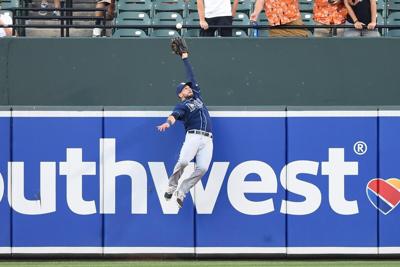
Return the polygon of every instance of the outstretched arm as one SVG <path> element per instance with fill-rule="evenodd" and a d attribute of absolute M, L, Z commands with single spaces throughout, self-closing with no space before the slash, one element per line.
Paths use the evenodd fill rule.
<path fill-rule="evenodd" d="M 163 132 L 171 126 L 176 122 L 176 118 L 175 120 L 174 116 L 170 115 L 169 117 L 168 115 L 167 121 L 164 123 L 158 126 L 157 127 L 158 131 Z"/>
<path fill-rule="evenodd" d="M 195 86 L 197 82 L 196 81 L 193 70 L 188 58 L 188 53 L 184 53 L 183 52 L 182 57 L 184 64 L 186 72 L 187 81 L 193 82 L 192 83 L 192 85 Z"/>

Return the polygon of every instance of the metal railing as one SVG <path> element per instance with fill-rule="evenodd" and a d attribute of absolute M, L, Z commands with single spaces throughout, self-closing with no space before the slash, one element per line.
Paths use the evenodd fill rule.
<path fill-rule="evenodd" d="M 0 26 L 0 28 L 9 27 L 13 29 L 13 33 L 18 32 L 20 36 L 25 36 L 25 29 L 30 28 L 53 29 L 60 29 L 60 33 L 61 37 L 69 37 L 69 29 L 91 29 L 95 28 L 108 29 L 171 29 L 175 28 L 174 25 L 140 24 L 106 25 L 108 20 L 107 15 L 107 8 L 102 9 L 94 8 L 81 8 L 63 7 L 58 9 L 54 8 L 45 8 L 47 9 L 24 7 L 20 8 L 2 9 L 12 12 L 13 16 L 13 25 L 7 26 Z M 208 28 L 220 30 L 225 28 L 229 28 L 237 30 L 252 30 L 289 29 L 305 29 L 312 30 L 320 28 L 334 29 L 347 28 L 354 28 L 353 25 L 285 25 L 274 26 L 268 25 L 252 25 L 220 25 L 210 26 Z M 61 15 L 59 16 L 49 16 L 29 15 L 28 11 L 60 11 Z M 60 21 L 60 24 L 32 24 L 26 25 L 25 20 L 39 20 Z M 74 16 L 73 12 L 95 12 L 98 11 L 102 12 L 102 17 L 92 16 Z M 395 25 L 382 24 L 376 25 L 376 29 L 383 31 L 383 30 L 400 29 L 400 25 Z M 79 25 L 73 24 L 73 21 L 95 21 L 101 19 L 101 24 L 97 26 L 94 22 L 93 25 Z M 176 28 L 179 32 L 182 28 L 186 30 L 193 29 L 200 29 L 200 27 L 197 23 L 196 25 L 183 25 L 180 29 Z"/>

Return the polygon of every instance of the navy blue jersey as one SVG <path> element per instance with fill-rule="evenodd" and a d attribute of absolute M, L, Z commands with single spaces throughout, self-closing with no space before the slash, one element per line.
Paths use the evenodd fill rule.
<path fill-rule="evenodd" d="M 171 115 L 174 116 L 175 119 L 183 121 L 184 125 L 186 131 L 194 129 L 201 130 L 208 132 L 212 132 L 211 119 L 207 108 L 203 101 L 201 96 L 200 89 L 195 79 L 193 71 L 190 63 L 187 58 L 183 60 L 186 71 L 187 77 L 187 81 L 192 83 L 193 96 L 191 99 L 187 99 L 177 104 L 174 109 Z"/>

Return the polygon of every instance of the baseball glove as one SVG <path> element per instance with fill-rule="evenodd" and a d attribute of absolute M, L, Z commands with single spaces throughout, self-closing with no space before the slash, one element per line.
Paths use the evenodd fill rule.
<path fill-rule="evenodd" d="M 187 53 L 188 51 L 188 49 L 186 43 L 183 38 L 179 37 L 176 37 L 171 40 L 171 48 L 174 53 L 181 56 L 183 53 Z"/>

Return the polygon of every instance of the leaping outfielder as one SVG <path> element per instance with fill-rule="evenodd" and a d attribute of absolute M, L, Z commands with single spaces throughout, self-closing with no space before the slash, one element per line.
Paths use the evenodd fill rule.
<path fill-rule="evenodd" d="M 188 59 L 188 51 L 184 40 L 178 37 L 173 39 L 171 45 L 172 50 L 182 58 L 186 71 L 187 77 L 187 81 L 179 84 L 176 89 L 176 93 L 181 102 L 176 105 L 172 113 L 168 117 L 166 122 L 156 127 L 161 133 L 173 125 L 177 120 L 181 120 L 184 125 L 186 133 L 186 137 L 181 149 L 178 161 L 175 166 L 173 173 L 169 178 L 169 184 L 164 196 L 167 201 L 171 199 L 176 190 L 177 204 L 182 209 L 184 199 L 189 190 L 198 182 L 207 171 L 211 161 L 213 149 L 211 119 L 207 108 L 204 103 L 200 93 L 200 89 L 195 79 L 191 65 Z M 196 158 L 195 170 L 188 178 L 184 180 L 178 188 L 178 182 L 185 168 L 193 158 Z"/>

